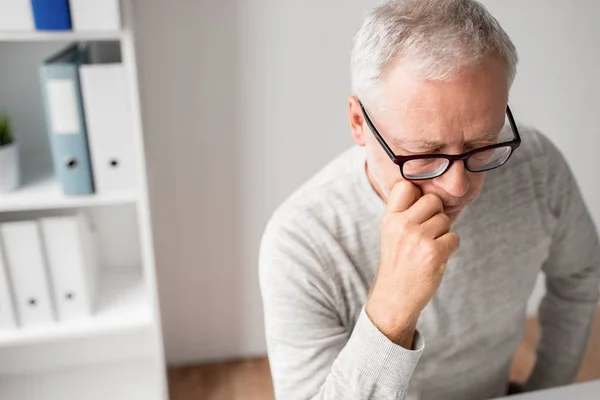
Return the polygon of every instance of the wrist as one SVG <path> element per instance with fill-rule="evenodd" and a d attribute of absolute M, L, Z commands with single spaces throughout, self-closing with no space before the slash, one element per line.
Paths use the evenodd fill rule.
<path fill-rule="evenodd" d="M 404 313 L 395 311 L 387 312 L 379 312 L 372 304 L 367 303 L 365 310 L 367 315 L 375 327 L 385 336 L 394 343 L 401 346 L 406 349 L 413 350 L 413 342 L 417 324 L 418 316 L 413 313 Z"/>

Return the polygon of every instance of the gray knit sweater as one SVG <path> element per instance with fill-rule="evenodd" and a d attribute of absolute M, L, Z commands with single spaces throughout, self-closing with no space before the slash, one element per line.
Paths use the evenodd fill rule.
<path fill-rule="evenodd" d="M 275 212 L 264 233 L 260 254 L 260 280 L 264 306 L 268 352 L 277 400 L 440 399 L 486 399 L 505 395 L 511 358 L 522 338 L 527 302 L 539 272 L 545 273 L 548 292 L 541 305 L 542 339 L 538 349 L 538 361 L 525 388 L 534 389 L 570 383 L 578 371 L 597 304 L 600 279 L 600 250 L 596 230 L 565 160 L 547 138 L 532 129 L 521 127 L 523 143 L 506 165 L 488 173 L 481 197 L 464 210 L 454 228 L 461 238 L 461 248 L 451 259 L 440 287 L 418 321 L 415 348 L 405 349 L 389 341 L 372 323 L 364 312 L 364 306 L 378 267 L 380 248 L 380 224 L 385 205 L 371 187 L 366 174 L 363 148 L 353 148 L 338 157 L 298 190 Z"/>

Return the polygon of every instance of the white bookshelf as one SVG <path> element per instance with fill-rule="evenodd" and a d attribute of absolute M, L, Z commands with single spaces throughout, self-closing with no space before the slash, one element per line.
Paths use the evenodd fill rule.
<path fill-rule="evenodd" d="M 115 41 L 120 43 L 122 61 L 126 70 L 132 102 L 136 166 L 138 172 L 136 188 L 101 195 L 65 196 L 51 166 L 46 130 L 27 132 L 29 140 L 39 137 L 42 162 L 38 163 L 38 153 L 22 158 L 21 163 L 24 179 L 17 190 L 7 194 L 0 193 L 0 220 L 31 219 L 51 213 L 84 212 L 92 217 L 97 216 L 101 235 L 100 276 L 95 312 L 89 317 L 67 322 L 56 322 L 45 327 L 0 330 L 0 399 L 5 400 L 34 400 L 67 399 L 90 400 L 110 398 L 114 400 L 129 399 L 166 400 L 168 396 L 156 277 L 139 97 L 133 21 L 133 0 L 121 0 L 122 29 L 112 32 L 0 32 L 0 57 L 23 55 L 23 73 L 27 73 L 26 63 L 39 56 L 34 49 L 40 49 L 40 57 L 67 43 L 75 41 Z M 35 71 L 30 70 L 31 84 L 22 90 L 0 90 L 0 108 L 10 105 L 14 109 L 27 108 L 20 117 L 25 127 L 36 126 L 29 121 L 41 118 L 40 99 L 35 99 Z M 2 77 L 6 80 L 22 79 L 15 75 Z M 0 62 L 0 74 L 11 74 L 3 70 Z M 19 131 L 14 133 L 19 143 Z"/>
<path fill-rule="evenodd" d="M 107 334 L 117 334 L 122 331 L 134 330 L 140 328 L 149 328 L 152 323 L 152 314 L 146 295 L 141 275 L 137 273 L 109 273 L 101 278 L 98 303 L 94 316 L 87 318 L 49 325 L 45 327 L 0 331 L 0 349 L 11 347 L 70 340 L 85 337 L 97 336 Z"/>
<path fill-rule="evenodd" d="M 35 328 L 16 330 L 8 330 L 0 332 L 0 353 L 4 354 L 0 362 L 0 374 L 11 376 L 51 371 L 58 369 L 77 367 L 88 364 L 96 364 L 100 362 L 134 360 L 152 356 L 150 339 L 153 325 L 151 308 L 145 293 L 142 277 L 137 273 L 111 273 L 102 277 L 97 310 L 92 317 Z"/>
<path fill-rule="evenodd" d="M 134 190 L 125 190 L 103 195 L 79 196 L 64 196 L 59 182 L 55 176 L 50 175 L 33 182 L 27 183 L 13 192 L 0 196 L 0 212 L 7 212 L 50 209 L 81 208 L 85 207 L 104 206 L 136 203 L 138 199 L 138 191 Z"/>
<path fill-rule="evenodd" d="M 27 32 L 14 32 L 0 31 L 0 42 L 30 42 L 53 41 L 66 41 L 64 42 L 77 41 L 104 40 L 122 40 L 126 35 L 126 31 L 106 32 L 73 32 L 75 31 L 63 32 L 58 31 L 56 32 L 37 31 Z"/>

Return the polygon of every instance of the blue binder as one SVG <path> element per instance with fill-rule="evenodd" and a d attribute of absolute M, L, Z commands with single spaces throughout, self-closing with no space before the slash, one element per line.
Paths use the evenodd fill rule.
<path fill-rule="evenodd" d="M 71 25 L 70 12 L 68 0 L 31 0 L 31 2 L 34 19 L 36 29 L 41 30 L 71 30 Z"/>
<path fill-rule="evenodd" d="M 50 139 L 54 169 L 62 185 L 64 195 L 81 195 L 92 194 L 94 191 L 83 104 L 82 101 L 78 71 L 79 65 L 87 60 L 87 50 L 77 44 L 72 44 L 60 52 L 44 61 L 40 68 L 40 72 L 47 128 Z"/>

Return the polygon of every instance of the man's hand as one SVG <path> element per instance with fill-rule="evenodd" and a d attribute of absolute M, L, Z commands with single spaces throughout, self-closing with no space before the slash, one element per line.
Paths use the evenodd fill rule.
<path fill-rule="evenodd" d="M 432 194 L 422 196 L 419 188 L 408 181 L 401 181 L 394 186 L 388 200 L 387 209 L 382 222 L 381 241 L 381 256 L 378 274 L 366 306 L 367 314 L 375 326 L 389 339 L 407 349 L 411 349 L 417 321 L 421 313 L 439 287 L 449 258 L 459 248 L 459 238 L 457 234 L 450 231 L 451 221 L 443 212 L 443 206 L 440 198 Z"/>

